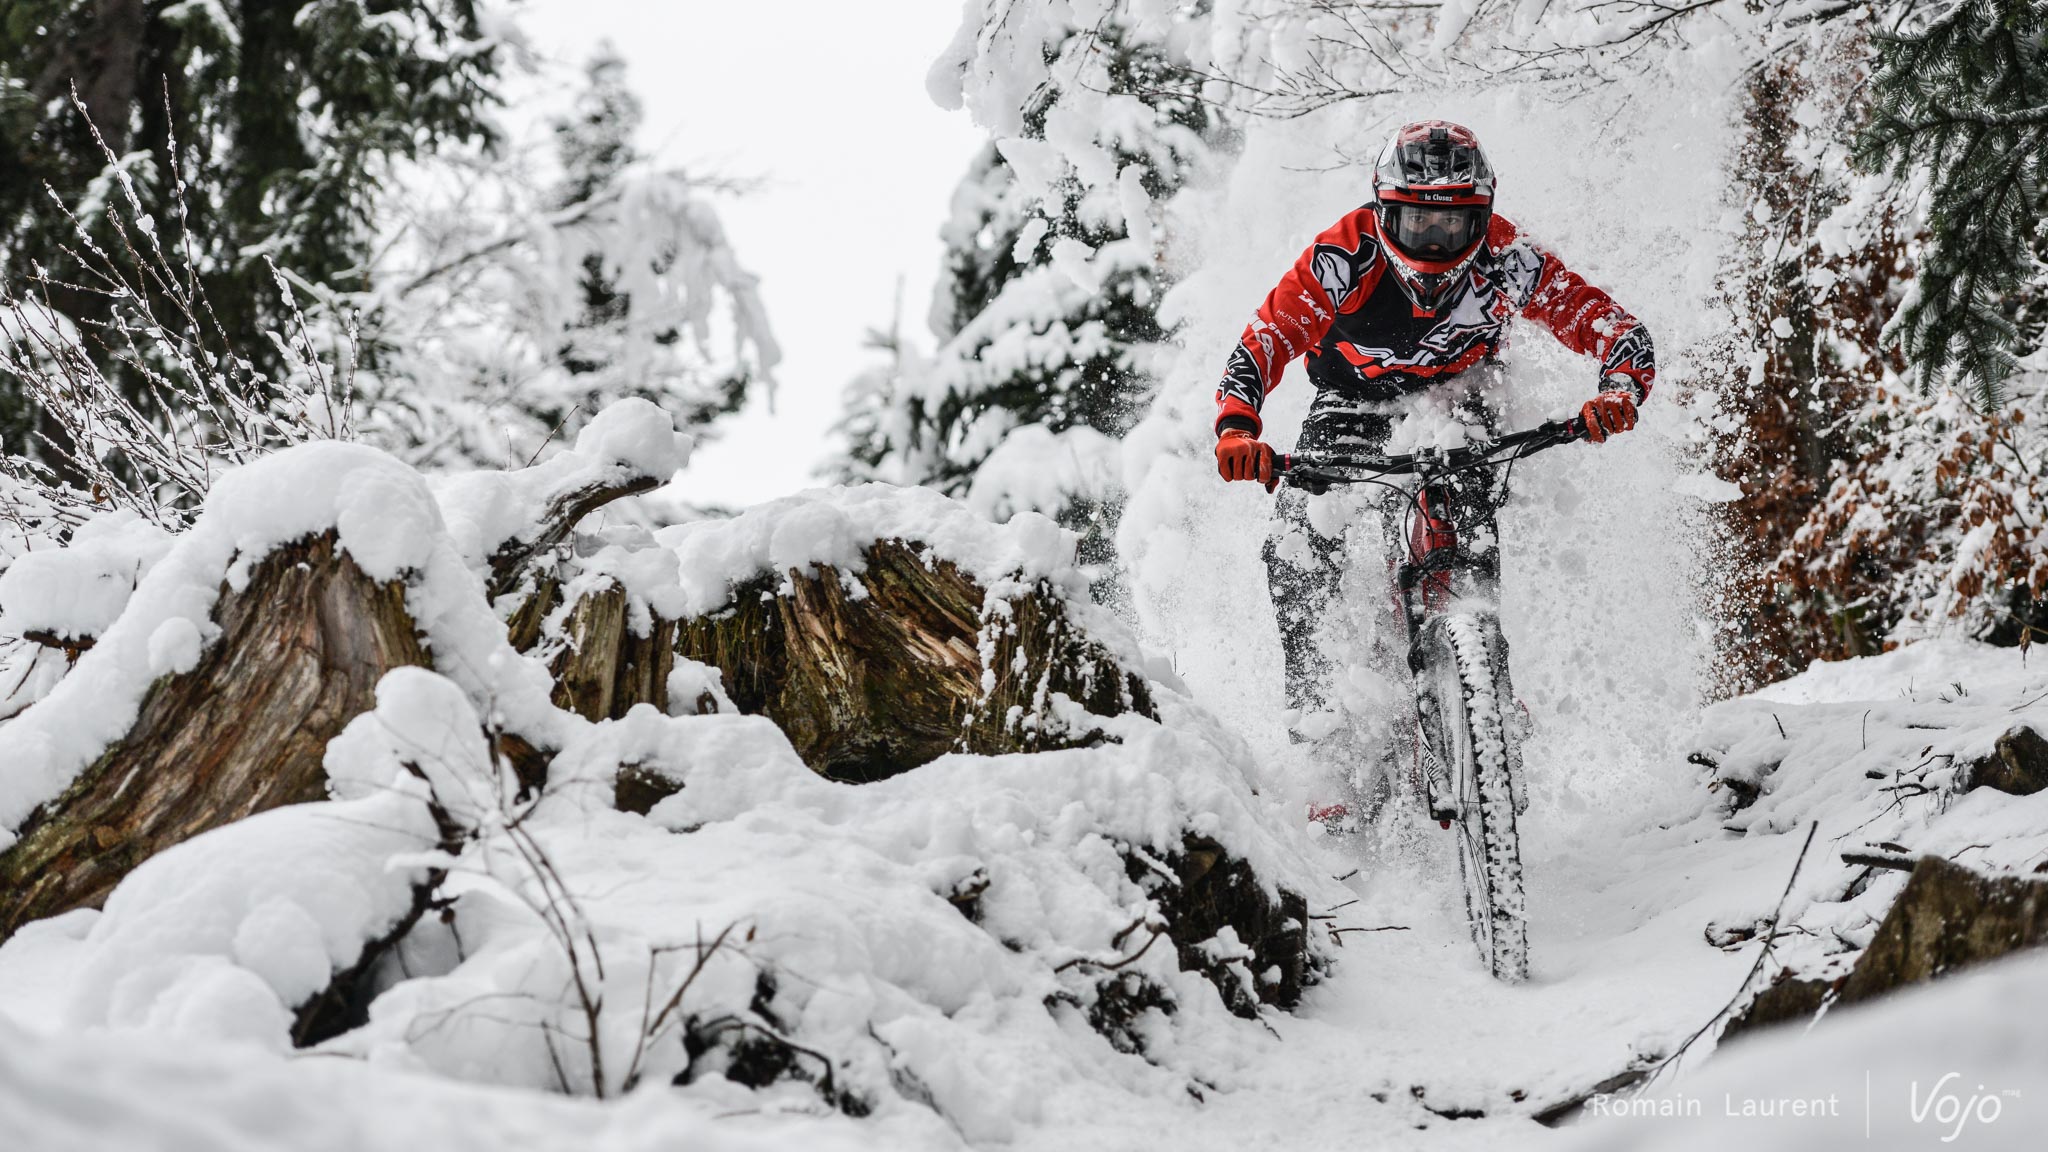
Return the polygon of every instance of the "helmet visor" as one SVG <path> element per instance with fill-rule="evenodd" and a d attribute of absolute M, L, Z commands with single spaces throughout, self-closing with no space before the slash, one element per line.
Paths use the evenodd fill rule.
<path fill-rule="evenodd" d="M 1420 261 L 1441 262 L 1454 260 L 1464 255 L 1482 234 L 1490 216 L 1490 208 L 1483 205 L 1453 205 L 1389 203 L 1382 207 L 1382 230 L 1387 239 L 1405 255 Z"/>

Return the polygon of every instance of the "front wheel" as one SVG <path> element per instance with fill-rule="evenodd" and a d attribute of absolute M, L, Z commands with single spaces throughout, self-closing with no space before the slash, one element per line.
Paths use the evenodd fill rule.
<path fill-rule="evenodd" d="M 1418 684 L 1425 760 L 1433 749 L 1442 776 L 1430 789 L 1433 814 L 1454 824 L 1470 929 L 1481 958 L 1495 978 L 1512 983 L 1527 979 L 1528 965 L 1526 910 L 1517 829 L 1515 768 L 1518 727 L 1509 723 L 1511 710 L 1517 706 L 1505 678 L 1506 646 L 1496 616 L 1484 612 L 1449 614 L 1428 619 L 1421 637 L 1422 666 Z"/>

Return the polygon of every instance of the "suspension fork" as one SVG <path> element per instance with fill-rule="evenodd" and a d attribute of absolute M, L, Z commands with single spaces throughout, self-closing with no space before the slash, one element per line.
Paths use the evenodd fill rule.
<path fill-rule="evenodd" d="M 1413 495 L 1413 518 L 1408 528 L 1407 559 L 1394 568 L 1395 603 L 1407 642 L 1407 660 L 1411 673 L 1421 672 L 1420 629 L 1425 618 L 1447 607 L 1452 600 L 1452 571 L 1458 557 L 1458 533 L 1450 515 L 1448 493 L 1439 485 L 1425 484 Z"/>

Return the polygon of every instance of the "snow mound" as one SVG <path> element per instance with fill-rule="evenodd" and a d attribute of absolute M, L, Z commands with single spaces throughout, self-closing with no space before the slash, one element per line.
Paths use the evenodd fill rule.
<path fill-rule="evenodd" d="M 666 481 L 687 464 L 693 443 L 690 436 L 675 431 L 671 416 L 650 401 L 633 397 L 608 405 L 580 431 L 573 446 L 531 467 L 512 471 L 475 471 L 437 478 L 431 482 L 451 536 L 469 564 L 480 566 L 508 541 L 533 539 L 550 504 L 582 489 L 623 486 L 639 480 Z"/>
<path fill-rule="evenodd" d="M 836 784 L 808 770 L 775 725 L 755 716 L 666 717 L 647 705 L 586 730 L 555 759 L 546 796 L 521 820 L 526 846 L 483 830 L 455 865 L 448 887 L 464 958 L 448 972 L 398 982 L 372 1005 L 369 1026 L 332 1042 L 327 1049 L 433 1069 L 449 1076 L 534 1088 L 699 1078 L 728 1067 L 743 1080 L 780 1043 L 797 1053 L 791 1074 L 849 1110 L 886 1116 L 929 1105 L 971 1141 L 1010 1139 L 1074 1084 L 1094 1082 L 1168 1101 L 1233 1064 L 1231 1037 L 1256 1026 L 1233 1016 L 1205 977 L 1182 969 L 1172 946 L 1148 947 L 1157 927 L 1152 894 L 1131 863 L 1175 854 L 1189 831 L 1211 838 L 1274 884 L 1330 901 L 1329 883 L 1285 837 L 1246 783 L 1242 748 L 1206 728 L 1184 701 L 1168 701 L 1165 725 L 1129 716 L 1110 722 L 1122 744 L 1031 755 L 951 756 L 874 785 Z M 609 810 L 612 781 L 629 765 L 680 788 L 644 818 Z M 1120 990 L 1150 996 L 1114 1044 L 1090 1028 Z M 569 878 L 577 944 L 550 928 L 551 874 Z M 452 764 L 474 764 L 482 738 L 402 741 L 416 757 L 432 746 Z M 677 1015 L 652 1034 L 643 1007 L 688 986 Z M 564 1007 L 563 989 L 584 979 L 608 1010 Z"/>
<path fill-rule="evenodd" d="M 1044 580 L 1073 599 L 1086 601 L 1087 578 L 1075 564 L 1075 537 L 1041 514 L 1023 513 L 998 526 L 965 505 L 932 490 L 874 483 L 838 488 L 812 490 L 754 508 L 730 520 L 700 521 L 656 532 L 658 542 L 678 555 L 682 616 L 704 615 L 728 605 L 734 587 L 766 573 L 813 573 L 822 565 L 854 574 L 865 570 L 864 548 L 878 540 L 911 540 L 928 547 L 932 557 L 948 560 L 986 587 L 1011 579 Z"/>
<path fill-rule="evenodd" d="M 1693 746 L 1713 794 L 1701 818 L 1749 837 L 1781 836 L 1817 822 L 1821 829 L 1786 907 L 1787 934 L 1775 947 L 1786 966 L 1806 976 L 1839 976 L 1870 941 L 1907 875 L 1843 861 L 1844 852 L 1908 858 L 1932 854 L 1984 872 L 2028 872 L 2048 856 L 2048 792 L 2019 797 L 1973 784 L 1973 766 L 1993 756 L 1998 738 L 2023 725 L 2048 734 L 2048 667 L 2019 652 L 1956 638 L 1912 644 L 1879 656 L 1815 665 L 1796 678 L 1704 710 Z M 1743 935 L 1772 914 L 1768 905 L 1732 902 L 1707 930 Z"/>
<path fill-rule="evenodd" d="M 68 547 L 27 552 L 0 571 L 0 635 L 19 636 L 34 630 L 62 639 L 97 638 L 119 615 L 138 581 L 171 547 L 170 535 L 127 510 L 98 516 L 77 528 Z"/>
<path fill-rule="evenodd" d="M 2048 958 L 2035 953 L 2006 960 L 1937 984 L 1841 1010 L 1810 1031 L 1788 1028 L 1730 1044 L 1714 1062 L 1678 1088 L 1639 1098 L 1604 1098 L 1578 1125 L 1573 1148 L 1665 1152 L 1742 1147 L 1753 1152 L 1838 1147 L 1900 1150 L 1948 1147 L 2015 1151 L 2039 1147 L 2042 1105 L 2033 1097 L 2048 1079 L 2048 1041 L 2038 1024 L 2048 1006 Z"/>
<path fill-rule="evenodd" d="M 211 617 L 222 587 L 243 590 L 255 565 L 280 546 L 330 530 L 359 568 L 374 581 L 403 581 L 408 611 L 440 662 L 480 706 L 493 706 L 535 724 L 534 736 L 557 742 L 572 720 L 546 703 L 552 685 L 544 667 L 513 652 L 482 595 L 481 578 L 449 536 L 436 499 L 419 473 L 378 450 L 354 444 L 318 442 L 292 447 L 222 475 L 196 521 L 148 569 L 92 649 L 35 705 L 0 726 L 9 754 L 0 764 L 0 851 L 35 807 L 57 796 L 89 764 L 131 728 L 146 692 L 161 674 L 189 666 L 220 634 Z M 638 437 L 620 435 L 620 445 L 604 434 L 596 442 L 635 458 L 652 453 Z M 42 600 L 43 578 L 34 567 L 20 579 L 30 602 Z M 92 554 L 95 539 L 88 535 L 78 547 Z M 54 561 L 75 567 L 91 559 Z"/>
<path fill-rule="evenodd" d="M 328 986 L 333 971 L 354 964 L 366 942 L 396 926 L 411 906 L 413 888 L 424 868 L 393 866 L 396 859 L 432 848 L 438 837 L 420 788 L 342 802 L 292 806 L 265 812 L 174 846 L 142 863 L 115 889 L 102 912 L 84 911 L 26 928 L 0 949 L 0 987 L 22 980 L 41 995 L 21 1001 L 43 1009 L 23 1014 L 57 1031 L 107 1028 L 248 1041 L 279 1051 L 289 1048 L 292 1010 Z"/>

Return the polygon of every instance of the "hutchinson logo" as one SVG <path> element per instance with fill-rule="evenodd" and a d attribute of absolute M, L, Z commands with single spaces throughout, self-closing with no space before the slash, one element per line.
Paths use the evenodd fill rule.
<path fill-rule="evenodd" d="M 1931 1123 L 1947 1131 L 1941 1138 L 1942 1143 L 1952 1143 L 1973 1123 L 1987 1126 L 1997 1122 L 2004 1110 L 2004 1097 L 2018 1097 L 2018 1091 L 1990 1092 L 1981 1084 L 1975 1086 L 1975 1092 L 1966 1099 L 1957 1093 L 1961 1085 L 1950 1086 L 1960 1079 L 1960 1073 L 1951 1071 L 1934 1083 L 1923 1101 L 1918 1081 L 1912 1081 L 1910 1089 L 1910 1117 L 1916 1125 Z"/>

